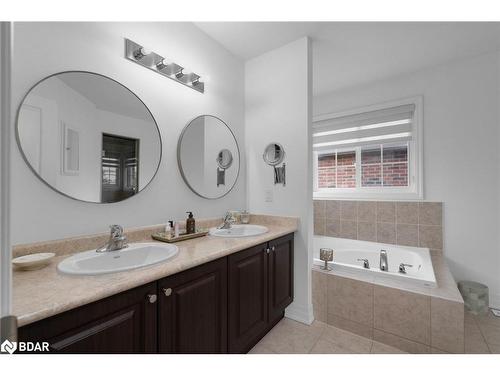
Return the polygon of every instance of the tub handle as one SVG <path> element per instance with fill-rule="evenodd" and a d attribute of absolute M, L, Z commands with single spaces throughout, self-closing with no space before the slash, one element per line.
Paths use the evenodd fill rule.
<path fill-rule="evenodd" d="M 406 267 L 410 267 L 410 268 L 414 266 L 410 264 L 401 263 L 399 266 L 399 272 L 403 274 L 406 274 Z"/>
<path fill-rule="evenodd" d="M 368 259 L 364 258 L 360 258 L 362 259 L 357 259 L 357 261 L 361 261 L 363 262 L 363 266 L 365 269 L 369 269 L 370 267 Z"/>

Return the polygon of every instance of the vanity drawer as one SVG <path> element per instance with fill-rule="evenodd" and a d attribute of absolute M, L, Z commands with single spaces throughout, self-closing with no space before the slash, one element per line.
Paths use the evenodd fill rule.
<path fill-rule="evenodd" d="M 18 333 L 20 341 L 40 342 L 44 341 L 49 342 L 49 352 L 68 353 L 149 353 L 156 352 L 157 343 L 156 338 L 157 320 L 156 283 L 151 283 L 146 285 L 115 295 L 20 328 Z"/>

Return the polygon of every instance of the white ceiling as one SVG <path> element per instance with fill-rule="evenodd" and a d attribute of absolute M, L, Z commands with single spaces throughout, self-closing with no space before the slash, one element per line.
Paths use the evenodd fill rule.
<path fill-rule="evenodd" d="M 133 93 L 114 81 L 105 78 L 99 75 L 82 73 L 72 73 L 70 74 L 63 74 L 56 76 L 73 89 L 85 97 L 91 102 L 95 104 L 97 108 L 103 110 L 145 121 L 152 121 L 151 115 L 143 102 L 136 97 Z"/>
<path fill-rule="evenodd" d="M 500 49 L 500 23 L 455 23 L 446 22 L 434 23 L 412 22 L 380 23 L 341 22 L 197 22 L 197 26 L 240 59 L 247 60 L 307 35 L 311 37 L 313 42 L 313 87 L 314 95 L 319 95 L 344 88 L 360 85 L 415 71 L 454 60 Z"/>

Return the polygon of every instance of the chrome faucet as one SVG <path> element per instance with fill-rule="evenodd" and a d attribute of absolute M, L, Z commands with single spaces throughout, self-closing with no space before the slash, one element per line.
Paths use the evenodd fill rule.
<path fill-rule="evenodd" d="M 383 271 L 388 271 L 388 263 L 387 254 L 386 250 L 381 250 L 380 253 L 380 270 Z"/>
<path fill-rule="evenodd" d="M 361 259 L 357 259 L 357 261 L 362 261 L 363 263 L 363 268 L 368 269 L 370 269 L 369 260 L 365 258 L 359 258 Z"/>
<path fill-rule="evenodd" d="M 225 216 L 223 220 L 223 223 L 218 227 L 216 228 L 221 229 L 231 229 L 232 225 L 235 221 L 231 212 L 228 211 Z"/>
<path fill-rule="evenodd" d="M 123 227 L 119 225 L 110 225 L 110 235 L 108 243 L 102 246 L 95 251 L 98 252 L 106 252 L 119 250 L 127 247 L 128 246 L 126 237 L 123 233 Z"/>
<path fill-rule="evenodd" d="M 413 267 L 413 265 L 409 264 L 401 263 L 399 266 L 399 273 L 406 274 L 407 272 L 406 267 Z"/>

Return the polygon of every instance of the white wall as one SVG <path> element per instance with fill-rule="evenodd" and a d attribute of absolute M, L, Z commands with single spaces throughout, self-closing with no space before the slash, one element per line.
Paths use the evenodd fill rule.
<path fill-rule="evenodd" d="M 234 132 L 244 154 L 244 133 L 243 64 L 192 24 L 188 23 L 15 23 L 13 87 L 13 105 L 17 107 L 25 93 L 38 81 L 48 75 L 65 70 L 86 70 L 106 75 L 122 83 L 138 95 L 150 109 L 159 126 L 163 144 L 163 156 L 158 174 L 149 186 L 139 194 L 125 201 L 103 205 L 79 202 L 62 196 L 43 184 L 26 166 L 12 135 L 12 185 L 16 187 L 12 193 L 12 242 L 16 244 L 107 231 L 110 224 L 117 223 L 128 227 L 148 225 L 186 217 L 185 211 L 192 210 L 196 217 L 221 216 L 227 209 L 246 208 L 244 159 L 239 180 L 232 192 L 220 200 L 206 200 L 195 195 L 185 185 L 178 170 L 176 158 L 177 139 L 184 126 L 193 118 L 201 114 L 212 114 L 224 120 Z M 201 94 L 129 61 L 124 58 L 124 37 L 141 43 L 183 65 L 188 66 L 203 77 L 208 79 L 205 94 Z"/>
<path fill-rule="evenodd" d="M 444 201 L 444 239 L 445 255 L 456 279 L 470 279 L 485 283 L 490 287 L 491 304 L 500 307 L 500 274 L 499 209 L 500 205 L 499 134 L 499 56 L 495 53 L 468 59 L 380 82 L 335 92 L 314 98 L 314 115 L 340 111 L 422 94 L 424 98 L 424 192 L 426 201 Z"/>
<path fill-rule="evenodd" d="M 300 220 L 299 230 L 296 234 L 294 259 L 295 263 L 295 298 L 293 304 L 286 310 L 286 315 L 303 322 L 311 322 L 312 316 L 310 284 L 311 257 L 308 251 L 311 247 L 312 219 L 312 181 L 310 129 L 312 118 L 312 93 L 311 50 L 309 39 L 303 38 L 250 60 L 245 64 L 245 138 L 247 153 L 247 184 L 248 207 L 251 212 L 298 216 Z M 262 156 L 265 148 L 271 142 L 280 142 L 286 151 L 286 186 L 273 184 L 273 169 L 264 163 Z M 265 202 L 266 191 L 273 192 L 273 202 Z"/>

